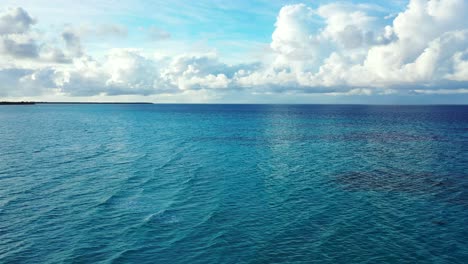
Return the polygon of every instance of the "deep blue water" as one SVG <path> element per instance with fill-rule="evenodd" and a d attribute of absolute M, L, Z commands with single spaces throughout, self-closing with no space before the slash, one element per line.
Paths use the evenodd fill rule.
<path fill-rule="evenodd" d="M 0 106 L 0 263 L 350 263 L 468 263 L 468 106 L 228 105 L 33 105 L 29 106 Z"/>

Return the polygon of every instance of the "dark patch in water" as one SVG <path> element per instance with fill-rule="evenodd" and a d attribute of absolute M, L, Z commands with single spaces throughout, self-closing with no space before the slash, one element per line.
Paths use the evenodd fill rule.
<path fill-rule="evenodd" d="M 338 184 L 344 189 L 350 191 L 371 191 L 394 192 L 401 192 L 413 194 L 431 195 L 437 199 L 468 206 L 468 184 L 467 182 L 468 176 L 464 175 L 457 175 L 443 176 L 427 172 L 423 173 L 414 173 L 395 171 L 391 172 L 374 170 L 369 172 L 361 171 L 354 171 L 341 174 L 334 177 L 332 181 Z"/>
<path fill-rule="evenodd" d="M 439 220 L 435 220 L 431 222 L 434 224 L 440 226 L 445 226 L 446 224 L 446 222 L 444 221 Z"/>
<path fill-rule="evenodd" d="M 379 143 L 405 142 L 426 141 L 443 141 L 447 140 L 438 135 L 424 134 L 411 134 L 391 132 L 382 133 L 380 132 L 351 132 L 353 133 L 333 134 L 322 134 L 318 135 L 289 133 L 282 135 L 270 135 L 262 137 L 230 135 L 222 136 L 201 136 L 192 138 L 193 141 L 207 142 L 211 141 L 228 142 L 237 142 L 237 143 L 250 145 L 255 144 L 267 144 L 271 141 L 305 142 L 308 141 L 331 141 L 336 142 L 343 141 L 348 142 L 363 141 L 367 141 Z"/>
<path fill-rule="evenodd" d="M 439 141 L 443 140 L 442 137 L 435 135 L 424 135 L 418 134 L 418 135 L 402 133 L 390 132 L 385 133 L 377 132 L 361 132 L 357 133 L 353 133 L 334 135 L 332 134 L 322 137 L 327 140 L 333 140 L 354 141 L 365 140 L 379 142 L 392 142 L 396 141 L 401 142 L 426 141 Z"/>

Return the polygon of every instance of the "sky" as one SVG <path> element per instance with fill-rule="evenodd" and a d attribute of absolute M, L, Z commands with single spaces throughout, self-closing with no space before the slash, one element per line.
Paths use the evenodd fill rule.
<path fill-rule="evenodd" d="M 169 103 L 325 103 L 394 104 L 468 104 L 468 0 L 322 1 L 251 0 L 241 1 L 202 0 L 194 1 L 127 0 L 123 1 L 3 0 L 0 3 L 0 100 L 143 102 Z"/>

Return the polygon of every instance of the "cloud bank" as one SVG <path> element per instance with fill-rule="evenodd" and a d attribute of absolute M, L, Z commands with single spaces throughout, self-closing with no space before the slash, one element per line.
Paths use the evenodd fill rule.
<path fill-rule="evenodd" d="M 0 96 L 10 97 L 52 95 L 71 96 L 120 95 L 193 94 L 199 91 L 214 93 L 225 91 L 239 91 L 243 93 L 314 93 L 328 95 L 377 95 L 410 93 L 419 94 L 445 94 L 468 93 L 468 20 L 465 13 L 468 8 L 468 0 L 411 0 L 405 10 L 394 16 L 388 16 L 379 6 L 359 4 L 333 3 L 313 8 L 305 4 L 286 5 L 280 10 L 272 30 L 271 43 L 261 60 L 251 63 L 231 65 L 226 63 L 215 53 L 164 55 L 136 47 L 128 48 L 109 48 L 104 57 L 96 58 L 87 53 L 82 37 L 93 30 L 76 30 L 69 26 L 63 28 L 62 33 L 51 39 L 35 28 L 40 20 L 22 8 L 11 8 L 0 13 Z M 163 40 L 172 37 L 170 33 L 154 27 L 149 30 L 150 42 Z M 98 27 L 92 32 L 108 32 L 113 35 L 127 35 L 126 29 L 109 25 Z"/>

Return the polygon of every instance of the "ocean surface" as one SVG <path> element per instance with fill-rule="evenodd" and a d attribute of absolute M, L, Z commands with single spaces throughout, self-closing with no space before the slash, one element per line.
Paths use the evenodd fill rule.
<path fill-rule="evenodd" d="M 468 106 L 376 106 L 354 105 L 38 105 L 27 106 L 0 106 L 0 263 L 468 263 Z"/>

